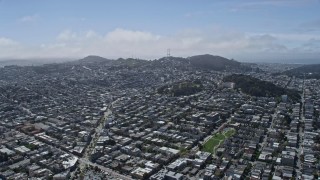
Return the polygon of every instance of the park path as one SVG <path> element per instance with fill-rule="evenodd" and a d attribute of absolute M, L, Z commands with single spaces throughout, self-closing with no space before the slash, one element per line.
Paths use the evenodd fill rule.
<path fill-rule="evenodd" d="M 224 138 L 223 140 L 219 140 L 219 144 L 216 146 L 215 146 L 213 150 L 214 154 L 216 154 L 216 148 L 220 147 L 222 141 L 223 142 L 229 137 L 226 137 L 225 133 L 226 135 L 227 131 L 225 131 L 221 134 L 225 137 Z M 232 136 L 231 134 L 230 138 Z"/>

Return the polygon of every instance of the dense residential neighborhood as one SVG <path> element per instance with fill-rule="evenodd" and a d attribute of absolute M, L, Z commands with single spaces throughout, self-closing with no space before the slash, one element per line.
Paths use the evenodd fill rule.
<path fill-rule="evenodd" d="M 185 180 L 244 179 L 318 179 L 320 171 L 320 80 L 282 74 L 296 66 L 271 64 L 247 64 L 221 59 L 229 63 L 223 68 L 215 66 L 215 56 L 203 55 L 189 58 L 175 58 L 170 56 L 152 61 L 133 59 L 108 60 L 100 57 L 92 56 L 76 61 L 38 66 L 6 66 L 0 69 L 0 179 L 118 179 Z M 267 93 L 263 96 L 253 96 L 251 91 L 256 91 L 261 81 L 266 85 L 271 84 L 289 94 Z M 244 84 L 249 88 L 239 88 L 239 82 L 225 81 L 228 76 L 241 76 L 250 76 L 255 83 Z M 200 66 L 196 60 L 200 58 L 206 59 Z M 211 68 L 203 65 L 211 60 Z"/>

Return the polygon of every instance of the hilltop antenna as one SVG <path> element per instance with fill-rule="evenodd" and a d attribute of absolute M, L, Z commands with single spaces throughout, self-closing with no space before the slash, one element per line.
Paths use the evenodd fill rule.
<path fill-rule="evenodd" d="M 169 58 L 171 56 L 170 53 L 170 49 L 167 49 L 167 57 Z"/>

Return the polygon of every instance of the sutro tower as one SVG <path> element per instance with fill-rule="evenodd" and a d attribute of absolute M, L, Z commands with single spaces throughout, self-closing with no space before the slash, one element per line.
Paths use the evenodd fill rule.
<path fill-rule="evenodd" d="M 170 49 L 167 49 L 167 57 L 168 57 L 172 56 L 170 54 Z"/>

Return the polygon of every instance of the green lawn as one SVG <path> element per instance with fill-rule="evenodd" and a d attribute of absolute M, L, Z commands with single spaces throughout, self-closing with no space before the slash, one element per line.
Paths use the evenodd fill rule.
<path fill-rule="evenodd" d="M 216 134 L 203 145 L 202 150 L 203 151 L 211 153 L 215 153 L 215 150 L 219 144 L 219 143 L 222 144 L 225 139 L 230 137 L 235 134 L 235 130 L 233 129 L 229 129 L 227 132 L 219 133 Z"/>
<path fill-rule="evenodd" d="M 218 140 L 224 140 L 225 138 L 225 136 L 223 134 L 219 133 L 215 135 L 214 138 Z"/>
<path fill-rule="evenodd" d="M 213 153 L 214 147 L 215 147 L 219 144 L 220 140 L 218 140 L 213 137 L 214 138 L 212 138 L 205 144 L 204 145 L 202 150 L 206 152 Z"/>

